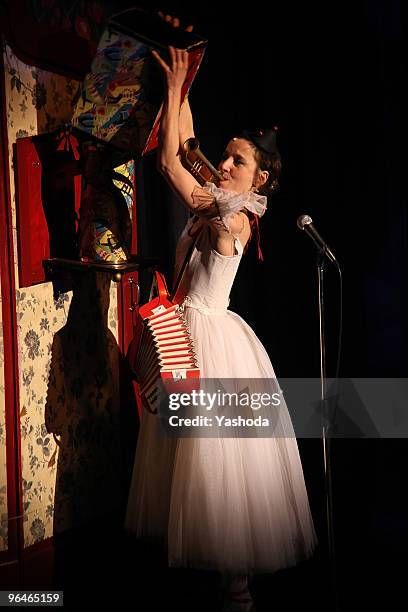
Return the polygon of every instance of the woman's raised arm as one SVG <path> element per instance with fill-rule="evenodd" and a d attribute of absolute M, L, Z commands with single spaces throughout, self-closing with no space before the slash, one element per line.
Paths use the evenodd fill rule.
<path fill-rule="evenodd" d="M 189 102 L 188 96 L 187 95 L 180 109 L 179 120 L 179 133 L 180 151 L 181 153 L 184 143 L 190 138 L 195 138 L 193 119 Z"/>
<path fill-rule="evenodd" d="M 199 185 L 195 178 L 185 169 L 181 163 L 179 152 L 181 137 L 185 140 L 190 136 L 189 132 L 193 129 L 192 125 L 191 111 L 189 116 L 189 105 L 183 104 L 185 108 L 180 110 L 181 90 L 186 77 L 188 65 L 188 51 L 169 47 L 170 55 L 170 66 L 166 63 L 156 51 L 152 52 L 154 56 L 164 71 L 167 85 L 161 121 L 159 140 L 158 163 L 159 170 L 174 191 L 192 212 L 197 208 L 192 195 L 194 191 Z M 181 126 L 184 130 L 182 135 Z"/>

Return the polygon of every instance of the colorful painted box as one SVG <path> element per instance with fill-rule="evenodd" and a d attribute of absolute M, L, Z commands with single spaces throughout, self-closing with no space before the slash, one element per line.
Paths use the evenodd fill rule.
<path fill-rule="evenodd" d="M 200 65 L 206 47 L 207 41 L 198 35 L 174 27 L 160 18 L 139 9 L 129 9 L 112 17 L 100 40 L 95 58 L 92 63 L 91 72 L 86 76 L 80 97 L 75 108 L 72 123 L 77 128 L 113 146 L 123 152 L 123 162 L 127 158 L 140 156 L 157 147 L 157 136 L 164 93 L 164 86 L 162 72 L 151 52 L 155 49 L 165 58 L 169 44 L 189 51 L 189 69 L 182 96 L 182 100 L 188 91 Z"/>

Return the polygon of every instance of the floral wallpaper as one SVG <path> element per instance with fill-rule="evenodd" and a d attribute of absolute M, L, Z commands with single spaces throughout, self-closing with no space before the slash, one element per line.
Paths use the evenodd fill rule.
<path fill-rule="evenodd" d="M 6 450 L 5 427 L 5 408 L 4 385 L 4 355 L 3 338 L 2 307 L 1 283 L 0 284 L 0 551 L 7 549 L 8 525 L 7 521 L 8 517 L 7 508 L 7 491 L 6 468 Z"/>
<path fill-rule="evenodd" d="M 48 457 L 51 449 L 47 453 L 48 466 L 52 473 L 56 470 L 56 480 L 53 510 L 54 530 L 59 532 L 92 519 L 114 508 L 121 496 L 119 373 L 120 354 L 116 339 L 107 324 L 113 322 L 108 313 L 110 279 L 104 274 L 80 274 L 76 280 L 66 324 L 54 335 L 51 351 L 50 375 L 45 406 L 45 425 L 39 443 L 45 449 L 56 435 L 58 442 L 58 464 Z M 36 460 L 41 458 L 37 448 Z"/>
<path fill-rule="evenodd" d="M 28 546 L 50 536 L 57 531 L 82 523 L 96 512 L 95 502 L 102 511 L 109 506 L 110 500 L 105 487 L 92 497 L 102 481 L 111 487 L 110 494 L 114 495 L 118 480 L 118 407 L 117 370 L 120 357 L 117 345 L 117 288 L 106 275 L 79 274 L 74 292 L 63 293 L 55 301 L 51 282 L 16 290 L 19 357 L 21 438 L 24 511 L 24 545 Z M 17 138 L 38 134 L 57 128 L 70 120 L 79 86 L 78 82 L 25 65 L 6 47 L 4 52 L 11 191 L 12 197 L 13 231 L 16 277 L 18 286 L 17 234 L 15 206 L 15 190 L 12 159 L 12 146 Z M 0 461 L 4 460 L 4 438 L 3 415 L 0 414 Z M 0 512 L 4 515 L 8 511 L 2 500 L 3 483 L 0 482 Z M 0 544 L 7 539 L 0 530 Z"/>

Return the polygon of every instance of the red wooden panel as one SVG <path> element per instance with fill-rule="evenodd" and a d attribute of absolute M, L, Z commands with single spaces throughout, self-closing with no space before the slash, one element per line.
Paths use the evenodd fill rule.
<path fill-rule="evenodd" d="M 19 385 L 16 307 L 12 226 L 7 125 L 6 112 L 7 107 L 4 86 L 4 79 L 0 78 L 0 276 L 2 299 L 0 306 L 2 310 L 4 345 L 5 424 L 6 436 L 7 501 L 8 521 L 8 550 L 1 554 L 1 562 L 10 561 L 14 564 L 13 569 L 18 558 L 18 551 L 23 539 L 23 504 L 21 466 Z M 4 74 L 3 55 L 0 53 L 0 74 Z M 10 577 L 16 576 L 15 571 L 11 571 Z"/>
<path fill-rule="evenodd" d="M 75 200 L 75 212 L 77 216 L 78 221 L 79 219 L 79 213 L 81 202 L 82 179 L 82 176 L 78 174 L 74 176 L 74 180 Z"/>
<path fill-rule="evenodd" d="M 135 322 L 134 311 L 134 303 L 137 299 L 138 271 L 122 275 L 122 279 L 118 286 L 118 322 L 119 336 L 118 338 L 119 346 L 123 354 L 126 355 L 130 342 L 133 336 L 133 326 Z M 133 195 L 132 218 L 132 235 L 131 252 L 138 255 L 137 236 L 137 209 L 135 172 L 133 175 Z"/>
<path fill-rule="evenodd" d="M 76 226 L 73 217 L 75 212 L 79 214 L 81 191 L 81 179 L 75 159 L 69 153 L 57 151 L 57 140 L 51 134 L 48 139 L 37 137 L 19 139 L 15 146 L 17 234 L 19 273 L 19 287 L 25 287 L 46 281 L 42 261 L 54 256 L 69 258 L 76 258 L 75 239 Z"/>
<path fill-rule="evenodd" d="M 15 147 L 16 177 L 16 202 L 19 269 L 19 287 L 25 287 L 46 281 L 42 261 L 50 257 L 49 240 L 49 234 L 41 198 L 41 189 L 42 167 L 38 153 L 31 138 L 18 139 Z"/>

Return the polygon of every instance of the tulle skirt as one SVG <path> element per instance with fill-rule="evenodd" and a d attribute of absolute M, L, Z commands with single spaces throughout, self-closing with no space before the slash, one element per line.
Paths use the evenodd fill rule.
<path fill-rule="evenodd" d="M 200 437 L 170 438 L 164 436 L 156 416 L 144 411 L 139 436 L 125 524 L 126 529 L 142 539 L 159 540 L 167 547 L 169 565 L 243 573 L 270 572 L 293 565 L 311 555 L 317 543 L 298 448 L 287 409 L 284 404 L 279 411 L 286 437 Z M 270 379 L 272 384 L 276 383 L 275 374 L 267 353 L 256 335 L 241 317 L 231 311 L 215 314 L 188 307 L 185 313 L 194 341 L 202 378 L 249 379 Z"/>

